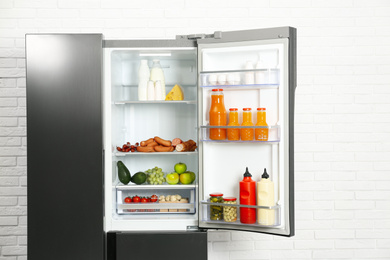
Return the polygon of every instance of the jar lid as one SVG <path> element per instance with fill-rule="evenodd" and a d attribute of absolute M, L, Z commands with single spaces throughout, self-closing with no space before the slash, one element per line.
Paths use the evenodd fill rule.
<path fill-rule="evenodd" d="M 212 89 L 213 92 L 218 91 L 223 91 L 223 89 Z"/>
<path fill-rule="evenodd" d="M 257 108 L 258 111 L 261 110 L 259 111 L 264 110 L 265 112 L 266 108 Z"/>
<path fill-rule="evenodd" d="M 243 108 L 243 111 L 251 111 L 251 108 Z"/>
<path fill-rule="evenodd" d="M 223 200 L 226 201 L 236 201 L 236 198 L 234 197 L 224 197 Z"/>
<path fill-rule="evenodd" d="M 216 192 L 214 193 L 208 194 L 212 197 L 221 197 L 224 195 L 221 193 Z"/>
<path fill-rule="evenodd" d="M 229 111 L 238 111 L 238 108 L 230 108 Z"/>

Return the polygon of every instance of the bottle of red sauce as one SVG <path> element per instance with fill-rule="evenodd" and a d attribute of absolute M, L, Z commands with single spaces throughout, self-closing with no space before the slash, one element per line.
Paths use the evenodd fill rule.
<path fill-rule="evenodd" d="M 249 172 L 247 166 L 246 168 L 246 172 L 244 173 L 244 177 L 242 181 L 240 183 L 240 204 L 243 205 L 256 205 L 256 182 L 251 178 L 252 176 Z M 252 224 L 256 222 L 256 209 L 254 208 L 250 208 L 240 207 L 240 219 L 241 223 L 250 224 Z"/>

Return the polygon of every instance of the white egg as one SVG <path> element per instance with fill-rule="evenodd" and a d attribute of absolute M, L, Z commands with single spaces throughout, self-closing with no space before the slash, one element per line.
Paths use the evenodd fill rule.
<path fill-rule="evenodd" d="M 209 74 L 208 81 L 210 85 L 216 85 L 217 83 L 217 76 L 215 74 L 211 74 L 210 76 Z"/>
<path fill-rule="evenodd" d="M 229 85 L 233 85 L 237 84 L 235 78 L 236 78 L 235 74 L 231 73 L 229 75 L 228 73 L 227 80 L 227 81 Z"/>
<path fill-rule="evenodd" d="M 241 78 L 239 73 L 236 73 L 235 76 L 235 80 L 234 78 L 235 84 L 235 85 L 239 85 L 241 82 Z"/>
<path fill-rule="evenodd" d="M 218 76 L 218 84 L 221 85 L 225 85 L 226 83 L 226 75 L 224 74 L 222 74 Z"/>

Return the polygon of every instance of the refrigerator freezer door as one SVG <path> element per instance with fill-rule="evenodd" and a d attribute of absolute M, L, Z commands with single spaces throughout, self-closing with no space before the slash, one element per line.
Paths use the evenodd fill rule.
<path fill-rule="evenodd" d="M 116 260 L 139 259 L 148 260 L 161 259 L 180 260 L 184 259 L 189 260 L 207 260 L 207 232 L 193 231 L 130 231 L 126 232 L 107 232 L 107 260 Z"/>
<path fill-rule="evenodd" d="M 217 32 L 218 37 L 205 37 L 198 40 L 198 58 L 199 86 L 198 91 L 199 110 L 198 114 L 200 143 L 199 156 L 199 198 L 200 202 L 199 221 L 199 228 L 240 230 L 287 236 L 294 236 L 294 98 L 296 83 L 296 29 L 289 27 L 228 32 Z M 230 140 L 217 140 L 208 133 L 213 128 L 210 123 L 211 92 L 215 88 L 222 89 L 224 93 L 225 109 L 238 108 L 241 122 L 243 108 L 252 108 L 252 120 L 255 125 L 257 119 L 256 114 L 259 107 L 266 108 L 268 127 L 257 126 L 240 130 L 241 135 L 250 128 L 255 133 L 263 129 L 267 129 L 268 133 L 267 139 L 244 141 L 243 138 L 234 141 Z M 275 186 L 274 193 L 274 204 L 269 208 L 265 205 L 255 205 L 251 208 L 256 211 L 256 222 L 251 224 L 242 224 L 239 216 L 241 211 L 239 183 L 242 179 L 245 167 L 249 167 L 253 180 L 257 182 L 261 180 L 261 175 L 266 167 Z M 233 207 L 233 215 L 238 217 L 236 221 L 230 223 L 231 217 L 223 218 L 224 209 L 223 204 L 212 204 L 209 194 L 218 191 L 229 197 L 237 197 L 237 207 Z M 271 212 L 272 220 L 269 224 L 264 217 L 264 212 Z M 225 128 L 228 134 L 231 129 Z"/>
<path fill-rule="evenodd" d="M 28 260 L 69 259 L 87 259 L 104 260 L 103 204 L 103 169 L 101 72 L 102 56 L 102 34 L 81 34 L 77 35 L 57 34 L 28 34 L 26 38 L 27 98 L 27 126 L 28 208 Z"/>

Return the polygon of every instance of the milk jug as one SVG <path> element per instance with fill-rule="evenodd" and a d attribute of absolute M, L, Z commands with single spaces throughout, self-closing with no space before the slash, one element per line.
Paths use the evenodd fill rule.
<path fill-rule="evenodd" d="M 153 63 L 152 68 L 150 74 L 150 80 L 155 82 L 160 81 L 161 87 L 161 98 L 156 97 L 156 100 L 165 100 L 166 97 L 165 82 L 164 74 L 160 64 L 160 61 L 156 59 L 157 60 L 153 60 Z"/>
<path fill-rule="evenodd" d="M 138 100 L 147 100 L 147 85 L 149 80 L 150 74 L 149 68 L 147 62 L 147 60 L 141 60 L 141 62 L 138 73 Z"/>
<path fill-rule="evenodd" d="M 274 183 L 269 179 L 269 175 L 267 173 L 265 168 L 264 172 L 259 182 L 257 182 L 257 206 L 273 206 L 275 205 L 274 198 Z M 258 223 L 262 225 L 274 225 L 275 221 L 275 210 L 273 209 L 265 209 L 259 208 L 258 210 L 257 208 L 257 213 Z"/>

